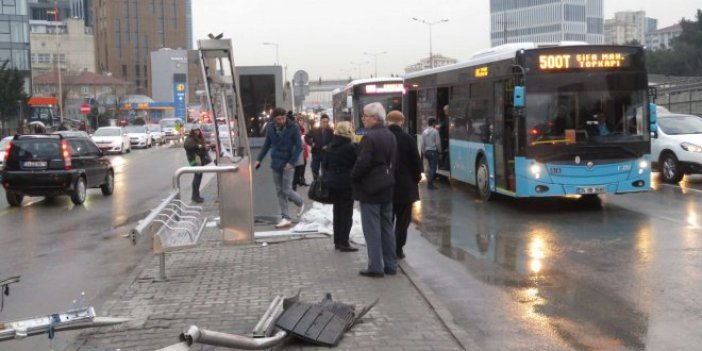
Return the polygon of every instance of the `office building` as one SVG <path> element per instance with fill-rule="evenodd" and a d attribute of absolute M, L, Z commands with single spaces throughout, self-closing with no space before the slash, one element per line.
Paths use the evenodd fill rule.
<path fill-rule="evenodd" d="M 86 31 L 90 31 L 92 26 L 91 5 L 92 0 L 28 0 L 30 20 L 41 21 L 53 21 L 67 19 L 82 19 Z"/>
<path fill-rule="evenodd" d="M 90 30 L 86 28 L 83 19 L 77 18 L 68 18 L 61 21 L 37 20 L 30 20 L 31 56 L 33 74 L 43 74 L 60 66 L 63 71 L 81 71 L 96 72 L 94 38 Z"/>
<path fill-rule="evenodd" d="M 187 10 L 186 1 L 168 1 L 162 0 L 136 1 L 97 0 L 93 2 L 94 29 L 97 57 L 97 71 L 101 73 L 109 72 L 114 76 L 127 81 L 131 83 L 131 93 L 153 96 L 153 90 L 151 82 L 151 52 L 164 48 L 184 49 L 190 46 L 187 38 L 190 30 L 187 24 Z"/>
<path fill-rule="evenodd" d="M 503 0 L 490 0 L 491 22 L 491 46 L 497 46 L 505 43 L 524 42 L 538 42 L 583 41 L 593 44 L 600 44 L 604 42 L 603 26 L 603 0 L 535 0 L 525 1 Z"/>
<path fill-rule="evenodd" d="M 624 11 L 615 13 L 615 18 L 605 20 L 605 44 L 621 45 L 635 41 L 640 44 L 644 45 L 647 33 L 655 31 L 657 27 L 657 20 L 652 18 L 646 17 L 645 11 Z"/>
<path fill-rule="evenodd" d="M 0 6 L 0 63 L 9 62 L 9 68 L 16 68 L 25 77 L 25 90 L 29 96 L 31 93 L 31 74 L 30 51 L 29 20 L 28 10 L 26 1 L 9 1 Z"/>

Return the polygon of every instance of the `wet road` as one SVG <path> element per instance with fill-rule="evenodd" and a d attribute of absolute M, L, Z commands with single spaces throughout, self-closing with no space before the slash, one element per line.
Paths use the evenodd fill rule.
<path fill-rule="evenodd" d="M 68 197 L 59 197 L 48 203 L 43 197 L 25 198 L 22 208 L 11 208 L 6 204 L 4 191 L 0 190 L 0 276 L 21 275 L 21 283 L 11 285 L 11 295 L 5 298 L 4 310 L 0 314 L 0 320 L 9 320 L 63 311 L 72 307 L 72 301 L 85 292 L 84 306 L 93 305 L 100 314 L 99 307 L 149 252 L 150 240 L 141 240 L 136 247 L 121 235 L 129 232 L 140 218 L 145 217 L 149 210 L 157 205 L 171 188 L 171 181 L 174 170 L 186 164 L 184 153 L 181 148 L 158 147 L 146 150 L 133 150 L 132 154 L 109 156 L 115 171 L 115 193 L 105 198 L 98 189 L 90 189 L 84 206 L 74 206 Z M 18 342 L 1 343 L 0 350 L 49 350 L 47 336 L 38 336 Z M 61 333 L 56 336 L 65 341 L 71 334 Z M 62 350 L 60 339 L 55 346 L 57 350 Z"/>
<path fill-rule="evenodd" d="M 429 192 L 421 185 L 423 200 L 416 208 L 417 232 L 411 233 L 407 251 L 407 261 L 450 310 L 454 320 L 485 350 L 699 350 L 702 343 L 702 291 L 702 177 L 688 177 L 682 187 L 656 184 L 657 190 L 650 193 L 603 197 L 601 204 L 592 205 L 573 199 L 541 200 L 520 200 L 500 197 L 487 203 L 476 200 L 471 186 L 442 183 L 440 190 Z"/>

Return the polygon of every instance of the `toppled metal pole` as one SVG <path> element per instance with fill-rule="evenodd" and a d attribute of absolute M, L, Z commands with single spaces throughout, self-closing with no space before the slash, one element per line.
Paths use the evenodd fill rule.
<path fill-rule="evenodd" d="M 254 338 L 233 334 L 224 333 L 202 329 L 196 326 L 191 326 L 188 330 L 181 335 L 181 341 L 186 342 L 190 345 L 194 343 L 230 348 L 250 350 L 259 350 L 273 347 L 285 339 L 287 332 L 283 331 L 278 331 L 274 336 L 261 338 Z"/>
<path fill-rule="evenodd" d="M 126 322 L 130 320 L 126 318 L 100 317 L 96 317 L 94 307 L 74 310 L 70 311 L 26 319 L 6 322 L 0 322 L 0 342 L 15 339 L 20 339 L 31 336 L 43 334 L 48 334 L 53 338 L 53 333 L 61 331 L 80 329 L 84 329 L 96 327 L 110 326 Z"/>

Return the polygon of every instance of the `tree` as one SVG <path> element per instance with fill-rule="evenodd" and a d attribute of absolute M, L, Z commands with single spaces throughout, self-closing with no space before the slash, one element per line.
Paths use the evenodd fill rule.
<path fill-rule="evenodd" d="M 0 66 L 0 121 L 3 127 L 8 120 L 10 116 L 19 116 L 20 106 L 21 104 L 25 108 L 28 97 L 24 89 L 24 79 L 17 69 L 9 67 L 9 60 L 5 60 Z M 22 109 L 25 111 L 28 109 L 24 108 Z"/>
<path fill-rule="evenodd" d="M 691 75 L 699 75 L 702 71 L 702 10 L 698 9 L 696 15 L 696 21 L 688 20 L 683 18 L 680 22 L 682 33 L 676 38 L 672 40 L 671 48 L 655 51 L 649 51 L 647 59 L 648 69 L 650 73 L 680 76 Z"/>

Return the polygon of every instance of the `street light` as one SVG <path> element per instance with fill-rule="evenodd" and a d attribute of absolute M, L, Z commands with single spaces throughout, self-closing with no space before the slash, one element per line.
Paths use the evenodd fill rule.
<path fill-rule="evenodd" d="M 278 43 L 268 42 L 263 42 L 263 45 L 266 46 L 275 46 L 276 54 L 276 60 L 275 65 L 278 66 L 279 66 L 279 45 Z"/>
<path fill-rule="evenodd" d="M 432 43 L 432 26 L 436 24 L 444 23 L 450 21 L 447 19 L 443 19 L 431 22 L 421 19 L 415 17 L 411 18 L 415 21 L 428 25 L 429 29 L 429 35 L 430 57 L 430 64 L 431 68 L 434 68 L 434 61 Z"/>
<path fill-rule="evenodd" d="M 374 60 L 374 77 L 378 78 L 377 67 L 377 62 L 378 56 L 383 54 L 387 54 L 387 51 L 382 51 L 384 52 L 380 52 L 374 53 L 364 52 L 364 56 L 365 55 L 373 56 Z"/>

